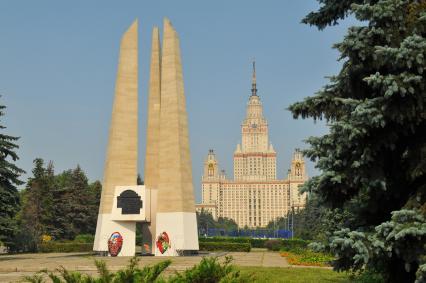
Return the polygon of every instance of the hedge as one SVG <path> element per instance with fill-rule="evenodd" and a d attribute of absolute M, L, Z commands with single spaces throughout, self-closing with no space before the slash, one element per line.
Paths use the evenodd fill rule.
<path fill-rule="evenodd" d="M 94 235 L 88 234 L 81 234 L 77 235 L 74 239 L 74 242 L 83 243 L 92 243 L 93 245 L 94 239 Z"/>
<path fill-rule="evenodd" d="M 216 237 L 206 238 L 200 237 L 199 240 L 200 250 L 217 251 L 215 250 L 228 251 L 240 251 L 249 252 L 252 247 L 257 248 L 271 248 L 273 247 L 265 244 L 269 241 L 279 242 L 280 250 L 285 251 L 291 251 L 303 249 L 306 249 L 309 241 L 298 239 L 258 239 L 243 237 Z M 93 249 L 93 243 L 73 242 L 58 242 L 52 241 L 50 242 L 40 244 L 39 249 L 40 252 L 91 252 Z M 274 243 L 274 250 L 276 250 Z"/>
<path fill-rule="evenodd" d="M 269 239 L 259 238 L 237 237 L 207 237 L 209 238 L 200 237 L 198 242 L 209 242 L 224 243 L 228 242 L 237 243 L 248 243 L 254 248 L 268 248 L 265 245 L 268 241 L 273 240 L 279 241 L 281 249 L 287 251 L 298 249 L 306 249 L 310 242 L 305 240 L 299 239 Z"/>
<path fill-rule="evenodd" d="M 249 243 L 252 247 L 257 248 L 263 248 L 264 246 L 264 242 L 268 239 L 257 239 L 245 237 L 212 237 L 206 238 L 200 237 L 198 242 L 217 242 L 224 243 L 222 242 L 242 243 Z"/>
<path fill-rule="evenodd" d="M 243 252 L 250 252 L 252 246 L 248 243 L 225 242 L 199 242 L 199 250 L 202 251 L 222 251 Z"/>
<path fill-rule="evenodd" d="M 277 251 L 279 251 L 282 247 L 282 241 L 276 239 L 272 239 L 267 241 L 266 241 L 264 245 L 268 250 Z"/>
<path fill-rule="evenodd" d="M 93 243 L 89 243 L 67 242 L 56 242 L 52 241 L 52 242 L 43 243 L 39 245 L 39 252 L 47 253 L 54 252 L 92 252 L 93 250 Z"/>
<path fill-rule="evenodd" d="M 307 249 L 308 245 L 310 242 L 310 241 L 299 239 L 282 239 L 281 242 L 282 240 L 281 250 L 286 251 L 291 251 L 303 249 Z"/>

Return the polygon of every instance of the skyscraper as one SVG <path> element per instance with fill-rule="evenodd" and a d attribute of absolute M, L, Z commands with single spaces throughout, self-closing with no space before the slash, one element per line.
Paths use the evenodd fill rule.
<path fill-rule="evenodd" d="M 235 220 L 239 227 L 263 227 L 276 218 L 285 216 L 290 210 L 304 208 L 306 201 L 306 194 L 299 194 L 299 188 L 307 179 L 305 164 L 300 149 L 295 149 L 289 170 L 285 179 L 277 179 L 276 153 L 269 139 L 268 124 L 263 114 L 263 108 L 260 97 L 257 92 L 255 64 L 253 61 L 253 69 L 251 93 L 247 105 L 246 116 L 241 126 L 242 140 L 234 152 L 234 179 L 228 179 L 220 167 L 213 150 L 209 150 L 207 157 L 204 163 L 204 171 L 202 179 L 202 203 L 195 206 L 198 211 L 204 210 L 212 213 L 214 218 L 225 217 Z"/>

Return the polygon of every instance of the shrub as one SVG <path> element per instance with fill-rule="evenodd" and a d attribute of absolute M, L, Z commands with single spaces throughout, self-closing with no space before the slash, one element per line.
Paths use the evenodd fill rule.
<path fill-rule="evenodd" d="M 91 243 L 87 243 L 65 242 L 60 242 L 50 241 L 52 242 L 41 243 L 39 246 L 39 252 L 45 253 L 56 252 L 92 252 L 93 250 L 93 244 Z"/>
<path fill-rule="evenodd" d="M 200 242 L 199 245 L 199 249 L 203 251 L 223 251 L 244 252 L 249 252 L 251 249 L 251 245 L 248 243 L 242 243 L 222 242 Z"/>
<path fill-rule="evenodd" d="M 265 242 L 264 245 L 268 250 L 277 251 L 279 251 L 281 247 L 281 243 L 282 244 L 280 240 L 269 240 Z"/>
<path fill-rule="evenodd" d="M 381 283 L 385 282 L 385 280 L 381 274 L 368 270 L 364 270 L 357 274 L 352 274 L 351 278 L 354 282 L 359 283 Z"/>
<path fill-rule="evenodd" d="M 263 239 L 244 237 L 217 237 L 201 238 L 200 236 L 199 241 L 202 242 L 223 242 L 244 243 L 250 243 L 251 247 L 256 248 L 264 248 L 264 243 L 269 240 L 267 239 Z"/>
<path fill-rule="evenodd" d="M 113 282 L 123 283 L 132 282 L 144 282 L 148 283 L 156 281 L 156 280 L 163 271 L 165 269 L 171 264 L 170 260 L 160 262 L 152 266 L 148 266 L 141 269 L 137 267 L 139 259 L 135 256 L 130 260 L 129 264 L 126 269 L 117 271 L 113 276 L 114 277 Z"/>
<path fill-rule="evenodd" d="M 200 237 L 199 240 L 199 242 L 221 242 L 221 243 L 225 242 L 240 243 L 250 243 L 250 238 L 242 237 L 214 237 L 204 238 Z"/>
<path fill-rule="evenodd" d="M 265 243 L 270 240 L 268 239 L 263 239 L 253 238 L 249 238 L 249 241 L 252 247 L 257 248 L 265 248 Z"/>
<path fill-rule="evenodd" d="M 196 265 L 192 268 L 187 270 L 182 273 L 177 273 L 169 278 L 167 282 L 174 283 L 184 283 L 188 282 L 195 283 L 204 283 L 227 282 L 239 283 L 248 282 L 252 282 L 252 278 L 249 276 L 242 276 L 239 271 L 238 272 L 232 264 L 231 266 L 232 257 L 225 257 L 225 262 L 221 265 L 217 257 L 212 257 L 208 258 L 204 257 L 198 265 Z"/>
<path fill-rule="evenodd" d="M 39 272 L 32 276 L 23 277 L 25 282 L 44 283 L 46 281 L 42 275 L 47 275 L 51 282 L 70 283 L 90 283 L 101 282 L 106 283 L 108 282 L 121 283 L 135 282 L 148 283 L 158 282 L 183 283 L 189 282 L 194 283 L 205 283 L 228 282 L 236 283 L 253 282 L 252 275 L 241 275 L 239 271 L 231 264 L 233 257 L 225 257 L 225 261 L 221 264 L 217 257 L 203 258 L 200 263 L 189 269 L 181 273 L 176 273 L 167 279 L 159 278 L 160 274 L 171 264 L 170 260 L 160 262 L 152 266 L 148 266 L 141 269 L 138 266 L 138 257 L 133 257 L 126 268 L 113 273 L 109 271 L 104 261 L 95 261 L 95 263 L 99 276 L 95 277 L 75 271 L 70 271 L 61 266 L 53 272 L 45 270 Z"/>
<path fill-rule="evenodd" d="M 201 242 L 214 242 L 221 243 L 225 242 L 240 243 L 248 243 L 254 248 L 263 248 L 265 242 L 269 239 L 257 239 L 245 237 L 219 237 L 201 238 L 197 239 Z"/>
<path fill-rule="evenodd" d="M 74 242 L 83 243 L 93 243 L 94 241 L 94 235 L 88 234 L 79 234 L 81 235 L 77 235 L 74 239 Z"/>
<path fill-rule="evenodd" d="M 47 275 L 50 280 L 55 283 L 91 283 L 100 282 L 107 283 L 111 282 L 118 283 L 136 282 L 151 283 L 155 282 L 161 273 L 171 264 L 170 260 L 160 262 L 152 266 L 148 266 L 141 269 L 138 266 L 138 257 L 133 257 L 126 268 L 118 271 L 115 273 L 111 273 L 108 269 L 104 261 L 99 261 L 95 260 L 95 264 L 99 275 L 97 278 L 92 276 L 75 271 L 70 271 L 62 267 L 56 269 L 57 276 L 54 272 L 50 272 L 46 270 L 41 271 L 32 276 L 23 277 L 25 282 L 42 283 L 46 282 L 41 274 Z"/>
<path fill-rule="evenodd" d="M 281 250 L 285 251 L 289 251 L 306 250 L 310 242 L 305 240 L 299 239 L 282 239 L 281 241 L 282 245 Z"/>
<path fill-rule="evenodd" d="M 260 238 L 238 237 L 210 237 L 206 238 L 200 237 L 198 242 L 217 242 L 224 243 L 222 242 L 243 243 L 250 243 L 252 248 L 268 248 L 264 245 L 270 241 L 277 241 L 281 244 L 281 249 L 288 251 L 298 249 L 306 249 L 310 241 L 299 239 L 270 239 Z"/>
<path fill-rule="evenodd" d="M 53 238 L 49 235 L 45 234 L 43 234 L 41 240 L 42 238 L 42 242 L 50 242 L 52 239 Z"/>

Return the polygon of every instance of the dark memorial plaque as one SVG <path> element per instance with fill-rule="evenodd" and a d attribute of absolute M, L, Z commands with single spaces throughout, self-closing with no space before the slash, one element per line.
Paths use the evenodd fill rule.
<path fill-rule="evenodd" d="M 143 205 L 141 198 L 137 193 L 131 190 L 126 190 L 121 193 L 117 198 L 117 208 L 122 208 L 122 214 L 139 214 L 141 209 Z"/>

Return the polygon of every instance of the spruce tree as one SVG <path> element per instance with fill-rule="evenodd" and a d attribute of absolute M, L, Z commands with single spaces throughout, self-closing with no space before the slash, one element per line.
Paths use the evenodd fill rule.
<path fill-rule="evenodd" d="M 54 229 L 51 234 L 54 239 L 57 240 L 67 239 L 66 235 L 68 234 L 71 229 L 72 225 L 69 221 L 66 209 L 68 205 L 67 194 L 68 185 L 71 173 L 71 170 L 68 170 L 54 176 L 53 186 L 52 193 L 53 202 L 52 207 L 52 213 L 54 216 Z"/>
<path fill-rule="evenodd" d="M 48 217 L 45 217 L 44 212 L 45 212 L 43 204 L 45 203 L 44 198 L 44 193 L 47 191 L 46 186 L 46 170 L 43 159 L 37 158 L 33 161 L 34 167 L 32 171 L 33 176 L 29 178 L 24 192 L 23 193 L 23 201 L 20 222 L 19 249 L 23 251 L 37 251 L 43 235 L 47 233 L 44 221 Z"/>
<path fill-rule="evenodd" d="M 19 216 L 20 232 L 17 239 L 18 245 L 16 249 L 24 251 L 37 251 L 39 245 L 44 235 L 49 236 L 54 240 L 61 239 L 63 228 L 61 225 L 61 217 L 56 213 L 62 209 L 56 207 L 61 205 L 59 199 L 61 193 L 55 184 L 55 179 L 53 162 L 51 160 L 45 168 L 44 163 L 44 159 L 37 158 L 33 161 L 34 165 L 32 172 L 33 176 L 29 178 L 25 189 L 22 193 L 22 209 Z"/>
<path fill-rule="evenodd" d="M 20 208 L 19 193 L 16 186 L 23 184 L 19 179 L 21 174 L 26 173 L 14 164 L 19 159 L 16 151 L 19 147 L 16 143 L 20 138 L 4 134 L 3 131 L 6 127 L 0 124 L 0 205 L 0 245 L 3 244 L 9 247 L 12 245 L 17 232 L 17 223 L 15 217 Z M 0 105 L 0 117 L 4 116 L 5 105 Z"/>
<path fill-rule="evenodd" d="M 334 265 L 337 270 L 368 270 L 381 273 L 387 282 L 410 282 L 426 280 L 426 163 L 426 39 L 426 0 L 318 0 L 322 5 L 318 11 L 310 13 L 303 22 L 322 28 L 336 23 L 350 14 L 360 21 L 359 26 L 350 27 L 343 41 L 335 45 L 339 52 L 343 65 L 339 73 L 331 78 L 329 83 L 315 95 L 289 107 L 295 117 L 326 119 L 330 133 L 320 137 L 312 137 L 307 140 L 311 147 L 304 153 L 315 162 L 322 173 L 308 182 L 305 189 L 318 196 L 323 205 L 327 206 L 338 221 L 325 223 L 330 229 L 329 242 L 325 245 L 337 255 Z"/>
<path fill-rule="evenodd" d="M 86 234 L 93 230 L 93 212 L 94 208 L 90 205 L 92 201 L 91 194 L 87 177 L 79 165 L 76 168 L 72 170 L 67 188 L 65 192 L 63 203 L 65 204 L 64 211 L 66 214 L 67 222 L 71 224 L 71 228 L 64 237 L 71 239 L 80 234 Z"/>
<path fill-rule="evenodd" d="M 53 209 L 55 217 L 57 231 L 60 233 L 56 239 L 73 239 L 80 234 L 94 234 L 96 226 L 102 184 L 98 180 L 88 185 L 88 180 L 83 170 L 78 166 L 74 169 L 67 170 L 55 176 L 54 203 Z"/>
<path fill-rule="evenodd" d="M 100 181 L 96 181 L 92 183 L 91 183 L 88 188 L 89 191 L 87 204 L 89 207 L 89 219 L 87 227 L 87 229 L 84 233 L 92 234 L 94 235 L 96 231 L 97 220 L 100 202 L 100 198 L 102 189 L 102 185 Z"/>
<path fill-rule="evenodd" d="M 50 161 L 44 171 L 44 174 L 41 181 L 42 182 L 41 191 L 41 220 L 43 227 L 43 233 L 55 239 L 59 233 L 58 231 L 56 219 L 54 211 L 55 201 L 55 189 L 54 166 L 52 161 Z"/>

